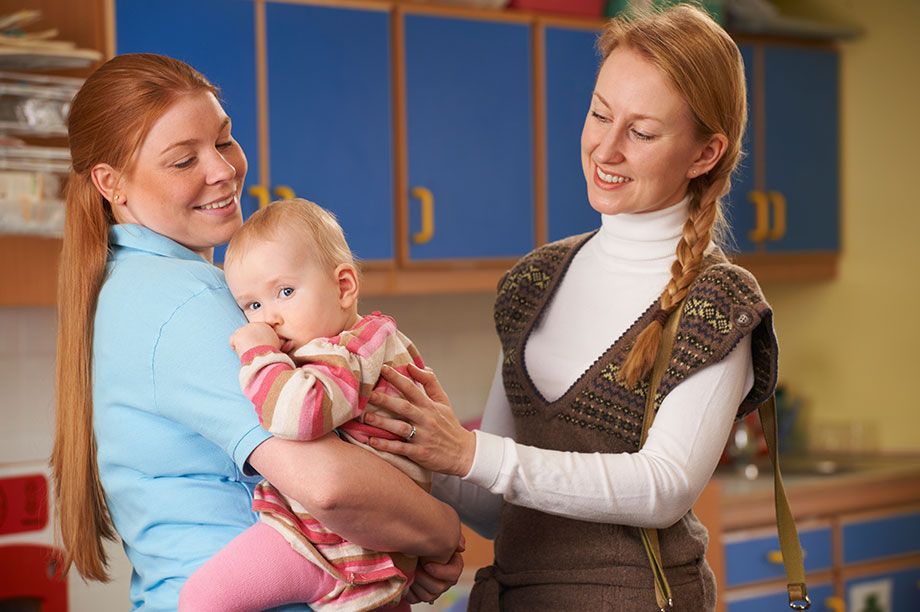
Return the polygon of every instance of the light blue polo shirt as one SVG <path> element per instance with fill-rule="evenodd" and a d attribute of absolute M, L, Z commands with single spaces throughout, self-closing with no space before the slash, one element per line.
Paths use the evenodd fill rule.
<path fill-rule="evenodd" d="M 184 580 L 214 553 L 257 519 L 251 508 L 253 487 L 260 478 L 243 474 L 245 462 L 252 450 L 270 436 L 260 425 L 251 403 L 242 395 L 238 381 L 239 361 L 227 342 L 231 334 L 246 321 L 227 288 L 222 271 L 180 244 L 137 224 L 112 227 L 107 275 L 99 297 L 94 328 L 94 423 L 100 474 L 110 514 L 134 569 L 130 591 L 133 609 L 146 612 L 175 611 Z M 304 605 L 286 609 L 309 610 Z"/>

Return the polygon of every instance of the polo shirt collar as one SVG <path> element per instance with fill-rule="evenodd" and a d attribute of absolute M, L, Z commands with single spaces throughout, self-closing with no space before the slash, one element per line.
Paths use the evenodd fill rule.
<path fill-rule="evenodd" d="M 173 240 L 155 232 L 144 226 L 137 224 L 117 224 L 110 227 L 109 241 L 111 245 L 143 251 L 167 257 L 187 260 L 206 261 L 201 255 L 181 245 Z"/>

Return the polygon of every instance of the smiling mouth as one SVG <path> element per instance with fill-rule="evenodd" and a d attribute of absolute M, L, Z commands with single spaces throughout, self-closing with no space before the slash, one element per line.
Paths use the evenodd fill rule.
<path fill-rule="evenodd" d="M 219 201 L 210 203 L 196 207 L 197 209 L 202 210 L 212 210 L 225 208 L 233 203 L 236 195 L 229 195 L 226 199 Z"/>
<path fill-rule="evenodd" d="M 599 179 L 606 183 L 613 184 L 618 184 L 622 183 L 631 182 L 633 179 L 625 176 L 605 173 L 597 166 L 596 173 Z"/>

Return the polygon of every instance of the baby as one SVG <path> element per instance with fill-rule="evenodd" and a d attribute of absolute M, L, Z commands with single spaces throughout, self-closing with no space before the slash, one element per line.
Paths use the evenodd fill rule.
<path fill-rule="evenodd" d="M 377 312 L 361 317 L 357 311 L 359 280 L 353 257 L 334 215 L 310 201 L 295 199 L 274 202 L 251 216 L 229 243 L 224 263 L 227 284 L 249 322 L 234 333 L 229 342 L 241 359 L 240 383 L 266 430 L 279 438 L 311 441 L 337 428 L 341 436 L 387 459 L 428 491 L 432 474 L 404 457 L 378 451 L 366 444 L 370 436 L 394 438 L 389 432 L 362 423 L 362 414 L 377 409 L 367 402 L 372 390 L 389 392 L 379 372 L 384 364 L 406 373 L 409 363 L 425 367 L 413 343 L 397 329 L 393 319 Z M 237 537 L 189 578 L 180 597 L 179 611 L 255 611 L 287 603 L 308 602 L 316 611 L 365 611 L 388 605 L 387 610 L 410 610 L 405 602 L 398 603 L 412 580 L 417 558 L 368 550 L 342 539 L 319 523 L 304 508 L 263 480 L 256 488 L 253 505 L 261 520 Z M 252 567 L 264 568 L 256 578 Z"/>

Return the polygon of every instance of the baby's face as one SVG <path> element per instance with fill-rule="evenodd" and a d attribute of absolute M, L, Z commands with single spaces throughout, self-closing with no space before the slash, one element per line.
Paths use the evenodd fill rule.
<path fill-rule="evenodd" d="M 263 322 L 272 326 L 282 342 L 281 350 L 288 353 L 316 338 L 336 336 L 350 323 L 350 312 L 342 304 L 339 286 L 330 270 L 322 269 L 303 242 L 269 240 L 253 238 L 243 253 L 224 267 L 227 283 L 236 301 L 250 322 Z"/>

